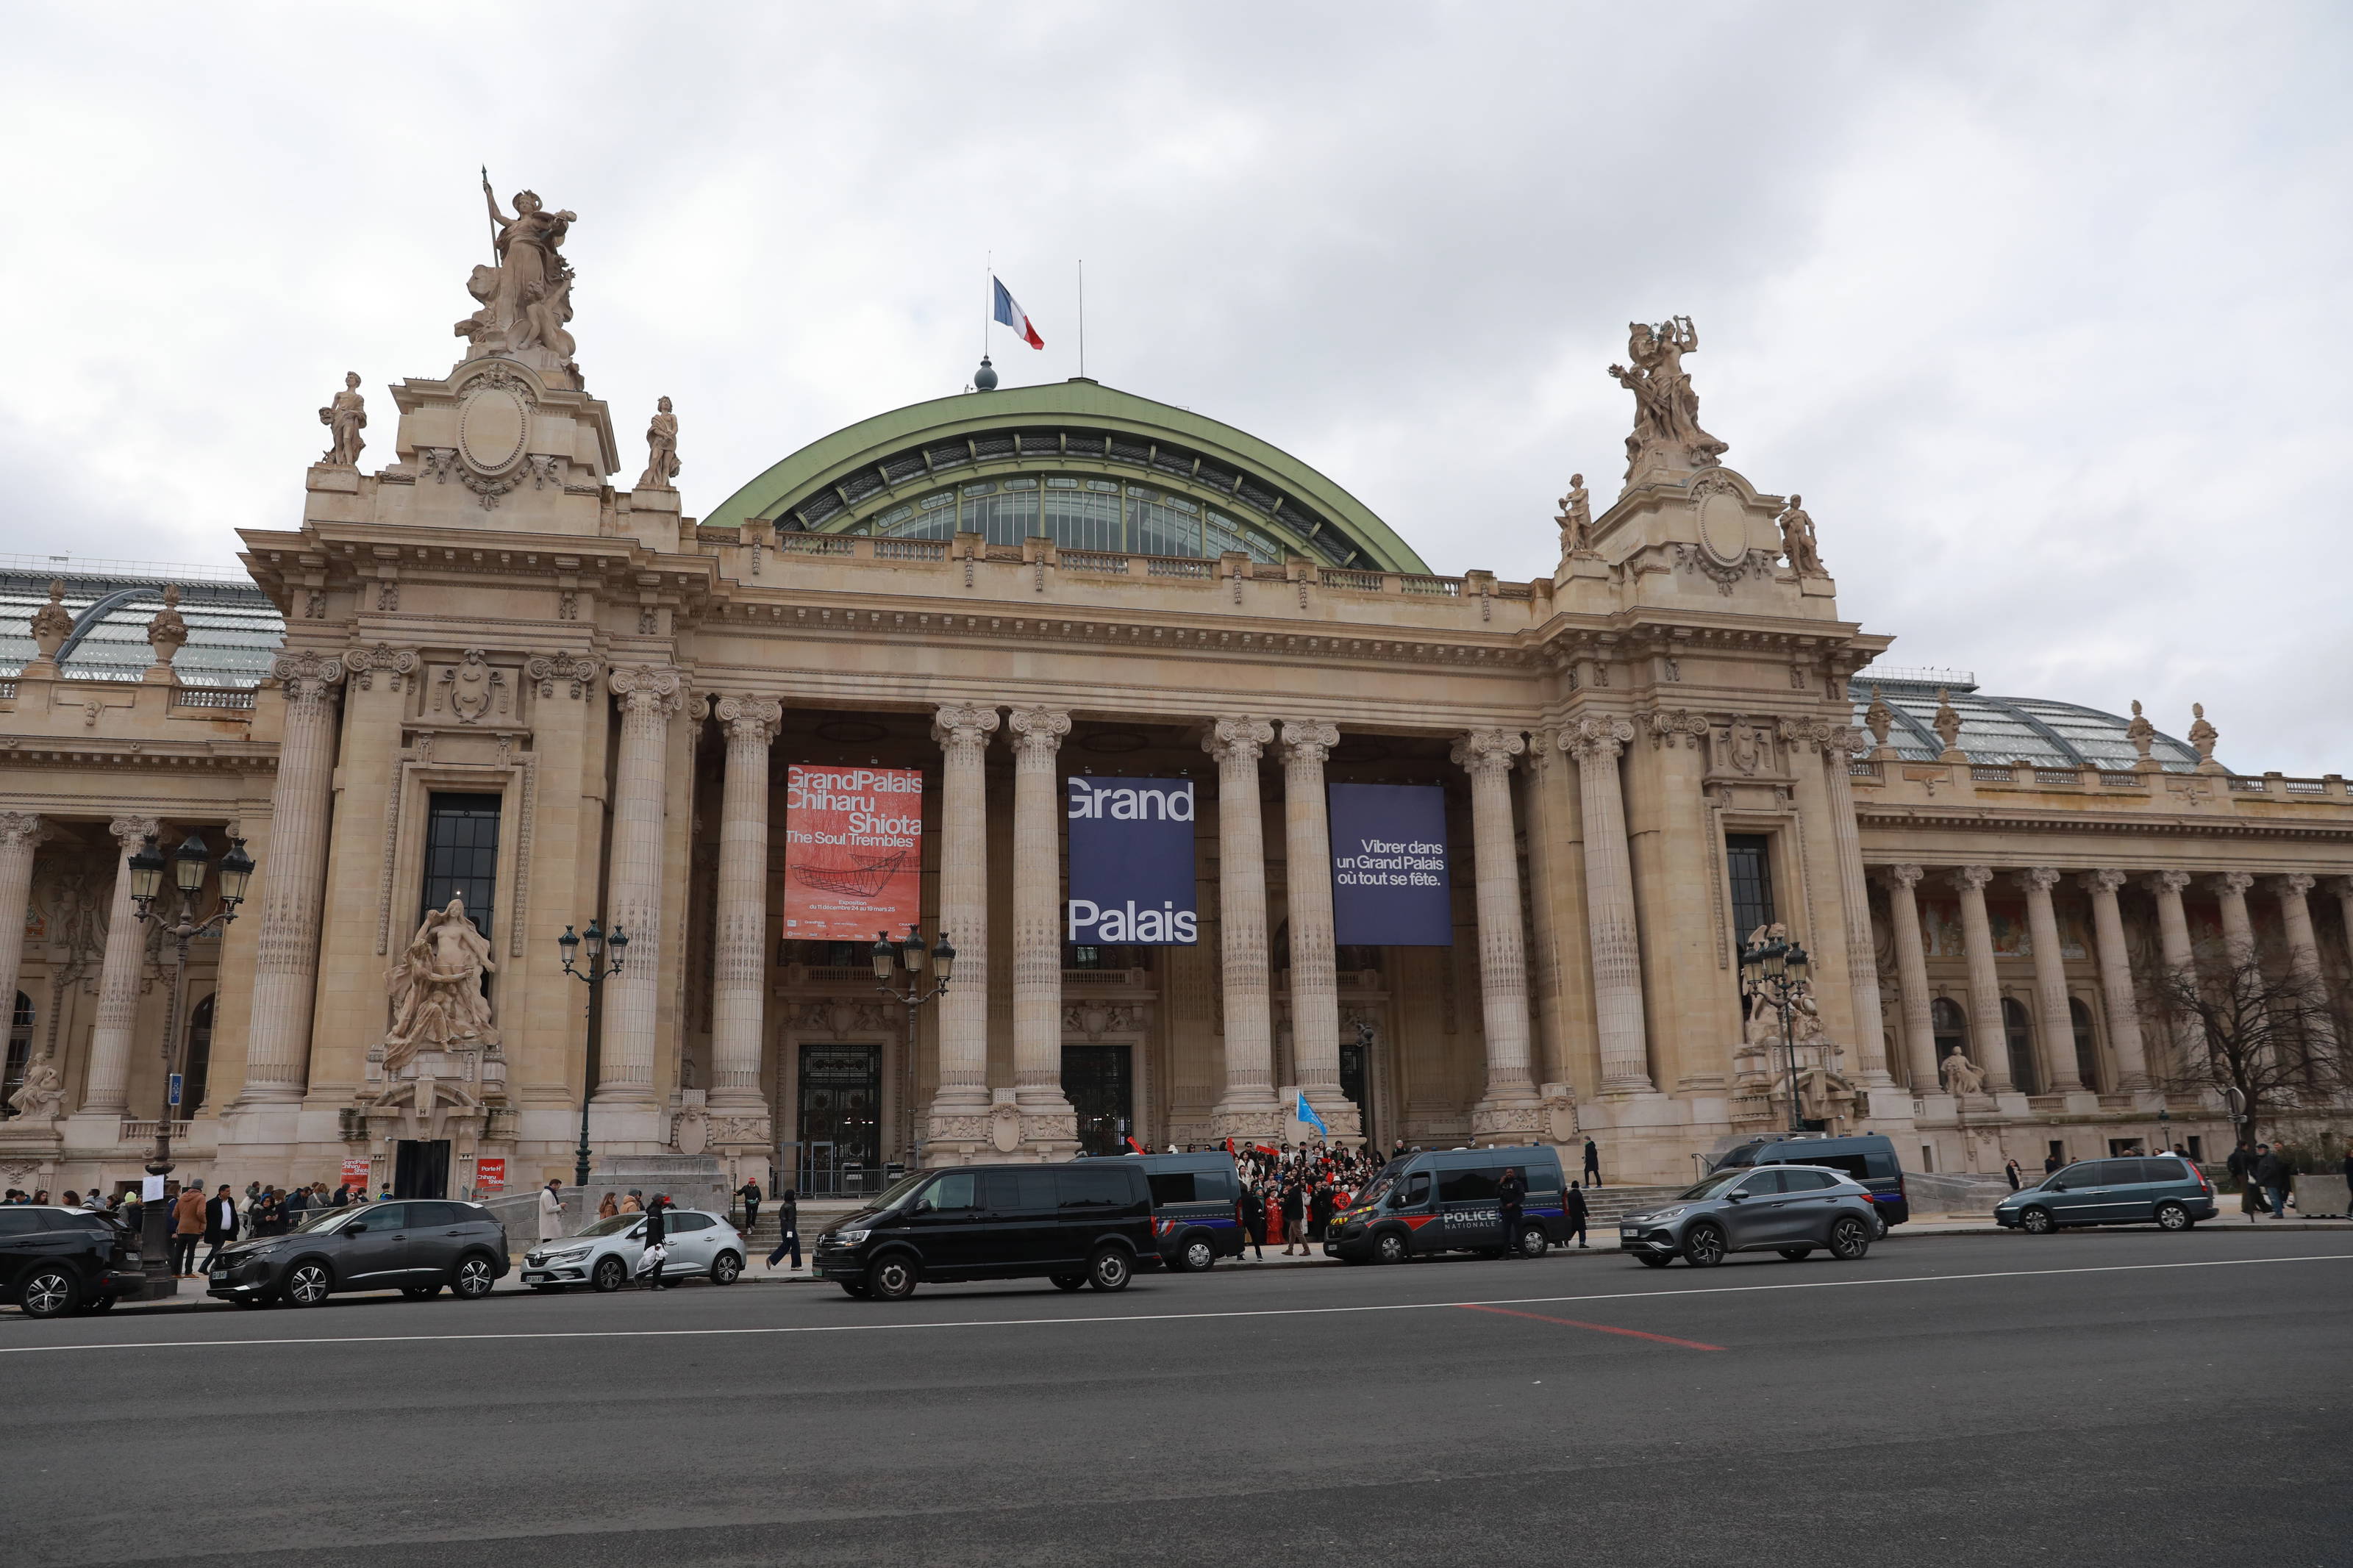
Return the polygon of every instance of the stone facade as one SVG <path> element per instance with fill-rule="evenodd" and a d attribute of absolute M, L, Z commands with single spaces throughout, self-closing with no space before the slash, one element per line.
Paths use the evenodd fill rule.
<path fill-rule="evenodd" d="M 2197 961 L 2198 943 L 2275 944 L 2333 976 L 2353 964 L 2353 803 L 2343 782 L 2228 773 L 2201 713 L 2195 749 L 2114 722 L 2147 764 L 2052 766 L 1978 748 L 1947 688 L 1865 671 L 1892 640 L 1843 618 L 1809 516 L 1723 464 L 1678 361 L 1698 340 L 1685 321 L 1638 341 L 1627 487 L 1588 521 L 1581 487 L 1552 577 L 1440 576 L 1330 481 L 1236 430 L 1087 382 L 942 399 L 826 437 L 747 486 L 708 524 L 681 515 L 671 413 L 638 488 L 561 333 L 514 349 L 508 321 L 444 377 L 401 382 L 387 466 L 313 465 L 301 518 L 242 533 L 245 564 L 284 630 L 259 686 L 192 681 L 205 629 L 153 643 L 169 679 L 84 680 L 56 660 L 71 617 L 26 612 L 38 653 L 0 693 L 0 961 L 21 997 L 12 1081 L 40 1087 L 0 1130 L 6 1184 L 61 1188 L 135 1177 L 166 1070 L 161 1041 L 175 983 L 209 1047 L 203 1099 L 180 1130 L 181 1168 L 220 1180 L 332 1179 L 347 1160 L 390 1183 L 403 1143 L 445 1144 L 450 1191 L 568 1177 L 584 1109 L 597 1153 L 642 1159 L 715 1153 L 730 1172 L 798 1180 L 822 1142 L 877 1163 L 1062 1157 L 1114 1131 L 1151 1144 L 1293 1136 L 1301 1095 L 1341 1139 L 1598 1142 L 1613 1180 L 1673 1181 L 1730 1139 L 1782 1126 L 1788 1089 L 1745 1022 L 1736 952 L 1757 909 L 1807 944 L 1817 963 L 1805 1047 L 1808 1108 L 1841 1128 L 1887 1131 L 1917 1169 L 1979 1170 L 2151 1141 L 2229 1137 L 2218 1100 L 2173 1081 L 2178 1049 L 2143 1018 L 2150 974 Z M 782 942 L 784 769 L 800 762 L 923 771 L 925 933 L 961 949 L 957 984 L 915 1016 L 876 988 L 864 952 Z M 1071 949 L 1061 933 L 1061 781 L 1086 771 L 1198 779 L 1200 942 L 1188 948 Z M 1455 941 L 1451 948 L 1335 948 L 1325 784 L 1439 783 L 1450 799 Z M 497 830 L 481 858 L 496 1042 L 387 1065 L 385 976 L 423 910 L 447 902 L 429 826 L 453 800 Z M 130 907 L 122 858 L 150 832 L 170 843 L 191 828 L 241 835 L 261 865 L 251 900 L 182 976 Z M 601 987 L 594 1061 L 586 993 L 559 968 L 557 937 L 594 918 L 630 937 L 625 967 Z M 1891 745 L 1887 697 L 1934 691 L 1940 739 Z M 1006 518 L 1104 519 L 1126 547 L 1015 530 Z M 1984 1093 L 1954 1096 L 1937 1078 L 1947 1041 L 1984 1069 Z M 1736 889 L 1731 846 L 1757 857 L 1768 905 Z M 358 457 L 356 401 L 329 457 Z"/>

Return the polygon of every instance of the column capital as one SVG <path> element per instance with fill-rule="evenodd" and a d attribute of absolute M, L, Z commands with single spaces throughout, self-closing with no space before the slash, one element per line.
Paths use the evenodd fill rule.
<path fill-rule="evenodd" d="M 110 832 L 125 851 L 133 849 L 147 838 L 156 837 L 160 831 L 160 821 L 153 817 L 121 816 L 114 818 L 110 824 Z"/>
<path fill-rule="evenodd" d="M 1634 726 L 1625 718 L 1587 716 L 1571 721 L 1560 732 L 1557 744 L 1582 763 L 1591 760 L 1613 761 L 1634 738 Z"/>
<path fill-rule="evenodd" d="M 673 668 L 647 665 L 613 665 L 607 677 L 607 687 L 626 714 L 651 713 L 665 720 L 676 714 L 687 696 L 684 674 Z"/>
<path fill-rule="evenodd" d="M 272 660 L 269 674 L 280 683 L 286 701 L 298 705 L 318 704 L 332 700 L 345 674 L 344 662 L 340 655 L 304 651 L 281 652 Z"/>
<path fill-rule="evenodd" d="M 2178 897 L 2188 889 L 2193 879 L 2189 873 L 2175 870 L 2165 870 L 2147 874 L 2147 885 L 2152 892 Z"/>
<path fill-rule="evenodd" d="M 1981 893 L 1994 879 L 1994 872 L 1991 868 L 1980 865 L 1957 868 L 1950 874 L 1952 885 L 1958 890 Z"/>
<path fill-rule="evenodd" d="M 2078 879 L 2081 886 L 2093 893 L 2113 896 L 2122 889 L 2128 880 L 2127 874 L 2120 870 L 2103 868 L 2082 873 Z"/>
<path fill-rule="evenodd" d="M 782 719 L 782 705 L 779 701 L 748 695 L 726 695 L 714 700 L 712 709 L 712 717 L 727 728 L 731 739 L 753 741 L 763 746 L 771 743 Z"/>
<path fill-rule="evenodd" d="M 2316 877 L 2307 873 L 2290 873 L 2279 876 L 2276 879 L 2276 887 L 2283 895 L 2303 898 L 2310 893 L 2316 885 Z"/>
<path fill-rule="evenodd" d="M 1914 889 L 1926 875 L 1923 866 L 1905 863 L 1888 866 L 1883 868 L 1890 883 L 1908 890 Z"/>
<path fill-rule="evenodd" d="M 946 751 L 986 748 L 990 735 L 1000 727 L 1000 715 L 994 707 L 953 703 L 940 705 L 935 710 L 932 732 L 934 742 Z"/>
<path fill-rule="evenodd" d="M 46 835 L 46 825 L 37 814 L 16 812 L 0 812 L 0 849 L 18 848 L 38 843 Z"/>
<path fill-rule="evenodd" d="M 1858 755 L 1866 750 L 1870 742 L 1862 731 L 1852 724 L 1830 726 L 1823 745 L 1826 752 L 1848 758 Z"/>
<path fill-rule="evenodd" d="M 1053 754 L 1071 728 L 1071 721 L 1068 711 L 1039 706 L 1025 708 L 1013 708 L 1008 721 L 1008 741 L 1017 754 Z"/>
<path fill-rule="evenodd" d="M 2253 888 L 2256 879 L 2253 874 L 2243 871 L 2232 871 L 2216 874 L 2213 880 L 2218 892 L 2242 896 Z"/>
<path fill-rule="evenodd" d="M 414 673 L 420 660 L 417 649 L 395 648 L 381 641 L 373 647 L 355 647 L 346 649 L 341 656 L 341 664 L 360 689 L 371 689 L 376 671 L 386 673 L 388 689 L 400 690 L 402 679 Z"/>
<path fill-rule="evenodd" d="M 1525 750 L 1525 740 L 1518 731 L 1483 728 L 1464 733 L 1450 750 L 1450 759 L 1473 776 L 1503 776 L 1508 773 L 1513 759 Z"/>
<path fill-rule="evenodd" d="M 1201 741 L 1203 750 L 1222 763 L 1255 763 L 1273 736 L 1273 726 L 1267 721 L 1247 717 L 1218 719 L 1210 725 Z"/>
<path fill-rule="evenodd" d="M 2021 890 L 2031 893 L 2040 892 L 2047 896 L 2062 879 L 2062 873 L 2054 868 L 2036 867 L 2019 871 L 2014 874 L 2014 879 Z"/>
<path fill-rule="evenodd" d="M 1318 720 L 1285 720 L 1280 725 L 1281 744 L 1286 762 L 1312 763 L 1319 767 L 1328 760 L 1330 752 L 1339 740 L 1339 731 L 1332 723 Z"/>

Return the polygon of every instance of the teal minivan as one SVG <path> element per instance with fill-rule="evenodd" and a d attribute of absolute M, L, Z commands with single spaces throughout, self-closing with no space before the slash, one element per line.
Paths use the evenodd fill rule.
<path fill-rule="evenodd" d="M 2079 1162 L 2061 1169 L 2038 1185 L 2010 1195 L 1995 1208 L 1997 1224 L 2033 1234 L 2046 1234 L 2064 1226 L 2153 1223 L 2165 1230 L 2180 1231 L 2218 1214 L 2213 1188 L 2195 1164 L 2177 1156 L 2108 1158 Z"/>

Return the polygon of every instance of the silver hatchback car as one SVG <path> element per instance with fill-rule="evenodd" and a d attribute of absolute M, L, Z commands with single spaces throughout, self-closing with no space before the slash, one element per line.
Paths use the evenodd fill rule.
<path fill-rule="evenodd" d="M 1727 1169 L 1714 1173 L 1662 1205 L 1620 1221 L 1620 1248 L 1650 1268 L 1664 1267 L 1679 1256 L 1694 1267 L 1713 1267 L 1737 1251 L 1777 1250 L 1789 1261 L 1801 1261 L 1819 1247 L 1842 1262 L 1861 1259 L 1883 1230 L 1868 1189 L 1841 1172 L 1820 1166 L 1777 1164 Z"/>

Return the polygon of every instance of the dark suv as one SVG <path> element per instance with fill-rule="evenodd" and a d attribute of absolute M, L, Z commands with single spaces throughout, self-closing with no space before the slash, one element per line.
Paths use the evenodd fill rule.
<path fill-rule="evenodd" d="M 1082 1159 L 1130 1162 L 1145 1172 L 1155 1208 L 1154 1232 L 1162 1263 L 1172 1270 L 1198 1272 L 1208 1270 L 1219 1257 L 1240 1257 L 1245 1241 L 1236 1211 L 1240 1188 L 1232 1156 L 1214 1152 L 1147 1155 L 1085 1156 Z"/>
<path fill-rule="evenodd" d="M 110 1309 L 121 1296 L 137 1296 L 144 1284 L 137 1240 L 128 1230 L 96 1212 L 47 1205 L 0 1205 L 0 1303 L 16 1303 L 27 1317 L 45 1318 Z"/>
<path fill-rule="evenodd" d="M 208 1277 L 209 1295 L 257 1307 L 282 1300 L 293 1306 L 316 1306 L 332 1293 L 396 1289 L 413 1300 L 430 1298 L 447 1285 L 461 1299 L 481 1299 L 510 1268 L 504 1226 L 480 1204 L 409 1198 L 317 1214 L 290 1234 L 253 1238 L 224 1248 Z"/>
<path fill-rule="evenodd" d="M 1058 1165 L 970 1166 L 911 1175 L 886 1191 L 867 1209 L 839 1221 L 818 1237 L 812 1261 L 816 1274 L 837 1282 L 854 1299 L 902 1300 L 920 1282 L 1047 1277 L 1061 1289 L 1124 1290 L 1135 1268 L 1158 1267 L 1152 1196 L 1140 1162 L 1109 1159 Z"/>

